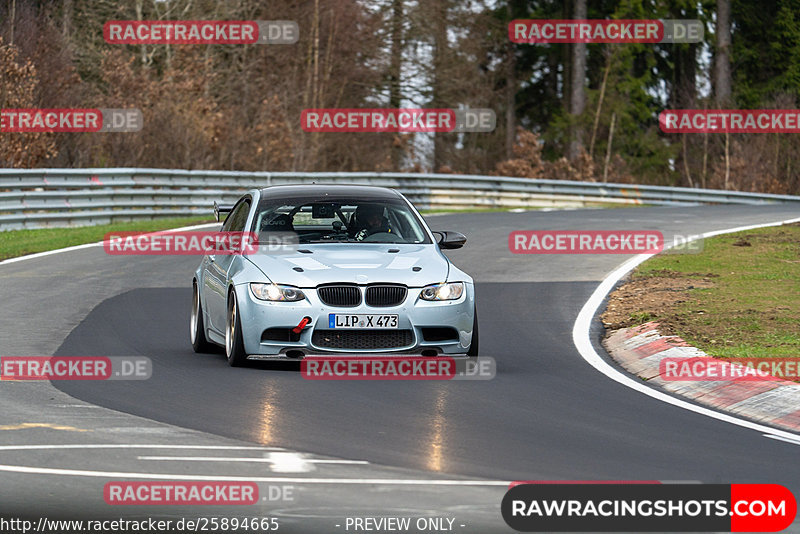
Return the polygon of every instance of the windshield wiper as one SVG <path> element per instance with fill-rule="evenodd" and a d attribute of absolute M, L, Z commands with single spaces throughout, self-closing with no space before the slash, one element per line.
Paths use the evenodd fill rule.
<path fill-rule="evenodd" d="M 342 242 L 359 242 L 354 239 L 347 236 L 333 236 L 323 239 L 313 239 L 306 241 L 309 243 L 319 243 Z"/>

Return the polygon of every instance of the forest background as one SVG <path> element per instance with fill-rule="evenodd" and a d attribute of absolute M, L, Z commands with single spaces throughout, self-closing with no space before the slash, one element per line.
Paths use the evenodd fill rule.
<path fill-rule="evenodd" d="M 376 171 L 461 173 L 701 187 L 800 195 L 800 139 L 791 133 L 729 134 L 665 134 L 658 128 L 658 113 L 665 109 L 795 109 L 800 89 L 800 0 L 284 0 L 1 0 L 0 5 L 0 108 L 141 108 L 145 127 L 138 133 L 0 133 L 0 167 L 141 167 L 259 171 Z M 492 133 L 307 133 L 300 128 L 300 112 L 308 108 L 359 108 L 365 107 L 493 108 L 498 126 Z M 300 41 L 291 45 L 110 45 L 103 40 L 103 24 L 110 20 L 291 20 L 299 23 Z M 705 25 L 703 42 L 688 44 L 514 44 L 508 38 L 509 21 L 525 19 L 696 19 Z"/>

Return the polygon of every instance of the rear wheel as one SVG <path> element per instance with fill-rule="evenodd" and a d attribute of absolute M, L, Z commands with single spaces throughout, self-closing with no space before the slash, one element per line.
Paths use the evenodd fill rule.
<path fill-rule="evenodd" d="M 471 345 L 467 352 L 467 356 L 472 357 L 478 357 L 479 351 L 479 336 L 478 323 L 477 306 L 474 311 L 474 316 Z"/>
<path fill-rule="evenodd" d="M 196 283 L 193 283 L 193 298 L 190 322 L 190 339 L 194 352 L 199 353 L 211 352 L 212 348 L 211 344 L 206 340 L 202 308 L 199 295 L 199 291 Z"/>
<path fill-rule="evenodd" d="M 229 364 L 234 367 L 243 365 L 246 361 L 247 357 L 244 348 L 239 309 L 235 291 L 231 291 L 228 300 L 228 311 L 226 321 L 226 329 L 225 342 L 226 356 Z"/>

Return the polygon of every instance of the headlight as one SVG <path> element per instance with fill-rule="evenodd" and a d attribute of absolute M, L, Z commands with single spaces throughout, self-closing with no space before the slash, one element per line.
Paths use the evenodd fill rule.
<path fill-rule="evenodd" d="M 255 297 L 261 300 L 272 301 L 288 301 L 292 302 L 305 299 L 304 293 L 295 287 L 272 284 L 258 283 L 251 283 L 250 286 L 252 292 Z"/>
<path fill-rule="evenodd" d="M 424 300 L 431 301 L 458 300 L 462 295 L 464 290 L 464 286 L 462 282 L 455 282 L 451 283 L 445 283 L 426 286 L 420 293 L 420 298 Z"/>

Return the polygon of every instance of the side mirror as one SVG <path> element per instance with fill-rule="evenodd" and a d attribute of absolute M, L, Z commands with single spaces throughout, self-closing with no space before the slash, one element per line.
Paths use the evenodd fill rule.
<path fill-rule="evenodd" d="M 456 249 L 460 248 L 465 244 L 467 239 L 466 236 L 458 232 L 450 231 L 438 231 L 434 233 L 440 238 L 436 241 L 441 249 Z"/>
<path fill-rule="evenodd" d="M 232 209 L 234 205 L 222 205 L 215 201 L 214 204 L 214 211 L 215 219 L 220 222 L 223 220 Z"/>

